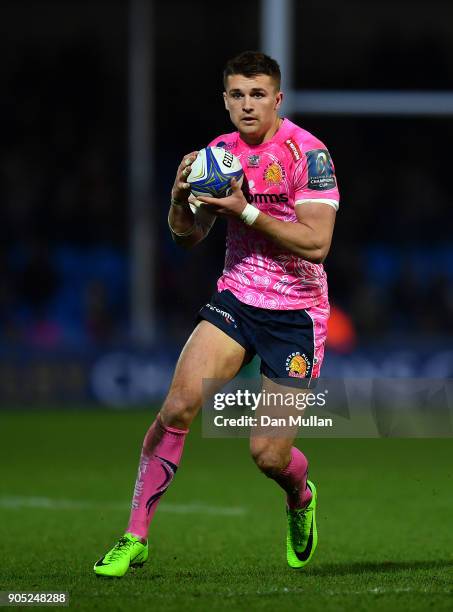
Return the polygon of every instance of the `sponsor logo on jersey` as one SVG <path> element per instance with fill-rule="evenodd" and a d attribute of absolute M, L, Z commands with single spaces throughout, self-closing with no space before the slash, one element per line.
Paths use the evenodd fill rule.
<path fill-rule="evenodd" d="M 291 153 L 294 160 L 294 161 L 298 161 L 302 158 L 302 154 L 299 147 L 297 143 L 291 139 L 286 139 L 285 144 Z"/>
<path fill-rule="evenodd" d="M 297 351 L 292 353 L 287 357 L 286 362 L 286 369 L 289 377 L 300 378 L 304 378 L 308 376 L 311 368 L 311 362 L 305 354 L 301 354 Z"/>
<path fill-rule="evenodd" d="M 260 156 L 255 154 L 248 156 L 247 161 L 247 165 L 248 167 L 253 168 L 259 167 L 260 163 Z"/>
<path fill-rule="evenodd" d="M 308 188 L 313 190 L 322 191 L 332 189 L 336 187 L 336 181 L 332 161 L 328 151 L 325 149 L 315 149 L 307 152 L 308 174 Z"/>
<path fill-rule="evenodd" d="M 278 194 L 276 193 L 266 193 L 264 194 L 260 193 L 250 194 L 250 192 L 246 198 L 249 203 L 273 204 L 284 203 L 288 203 L 288 193 L 283 193 Z"/>
<path fill-rule="evenodd" d="M 280 185 L 285 177 L 285 171 L 279 162 L 271 162 L 266 168 L 263 175 L 263 179 L 265 180 L 268 185 Z"/>
<path fill-rule="evenodd" d="M 214 146 L 222 148 L 229 150 L 233 149 L 237 146 L 237 142 L 236 141 L 228 142 L 228 143 L 224 141 L 220 141 Z"/>

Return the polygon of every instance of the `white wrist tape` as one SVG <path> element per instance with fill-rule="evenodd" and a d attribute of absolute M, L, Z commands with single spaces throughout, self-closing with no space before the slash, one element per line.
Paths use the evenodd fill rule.
<path fill-rule="evenodd" d="M 255 222 L 258 216 L 260 211 L 255 207 L 250 204 L 248 202 L 246 206 L 240 215 L 241 220 L 243 220 L 245 224 L 249 225 L 250 227 Z"/>

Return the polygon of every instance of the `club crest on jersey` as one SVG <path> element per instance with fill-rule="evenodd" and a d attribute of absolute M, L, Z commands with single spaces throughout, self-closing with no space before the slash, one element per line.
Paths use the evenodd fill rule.
<path fill-rule="evenodd" d="M 248 156 L 247 161 L 247 165 L 248 167 L 253 168 L 259 167 L 260 163 L 260 156 L 255 154 Z"/>
<path fill-rule="evenodd" d="M 285 144 L 291 153 L 292 157 L 293 157 L 294 161 L 298 161 L 302 158 L 302 154 L 298 145 L 298 144 L 291 139 L 286 139 Z"/>
<path fill-rule="evenodd" d="M 285 177 L 285 171 L 279 162 L 271 162 L 266 168 L 263 175 L 263 179 L 265 180 L 268 185 L 280 185 Z"/>
<path fill-rule="evenodd" d="M 286 369 L 289 377 L 300 378 L 308 377 L 311 369 L 311 362 L 305 354 L 301 354 L 297 351 L 292 353 L 287 357 L 286 362 Z"/>

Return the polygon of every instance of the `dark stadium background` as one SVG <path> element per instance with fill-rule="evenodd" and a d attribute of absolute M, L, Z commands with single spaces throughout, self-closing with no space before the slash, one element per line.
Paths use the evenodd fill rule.
<path fill-rule="evenodd" d="M 224 225 L 219 221 L 209 239 L 189 254 L 173 245 L 166 224 L 169 194 L 175 170 L 183 153 L 202 147 L 215 135 L 231 129 L 222 101 L 221 70 L 226 59 L 242 50 L 259 47 L 259 2 L 251 0 L 215 6 L 202 2 L 155 2 L 153 27 L 155 113 L 155 169 L 149 206 L 157 240 L 152 262 L 155 272 L 156 339 L 151 346 L 136 346 L 130 335 L 128 189 L 128 3 L 124 1 L 3 1 L 0 11 L 1 95 L 0 138 L 0 401 L 8 406 L 29 402 L 96 401 L 121 404 L 157 400 L 165 391 L 176 355 L 191 329 L 195 313 L 211 293 L 223 265 Z M 451 342 L 453 334 L 453 248 L 451 240 L 451 162 L 453 117 L 331 117 L 311 114 L 294 118 L 327 143 L 335 161 L 342 198 L 332 249 L 326 264 L 334 309 L 325 373 L 371 375 L 447 376 L 453 373 Z M 424 1 L 326 2 L 296 2 L 294 41 L 295 86 L 300 89 L 447 90 L 453 86 L 453 6 L 442 0 Z"/>

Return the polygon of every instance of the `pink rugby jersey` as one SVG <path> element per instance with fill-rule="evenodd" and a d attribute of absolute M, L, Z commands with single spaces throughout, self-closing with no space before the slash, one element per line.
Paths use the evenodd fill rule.
<path fill-rule="evenodd" d="M 271 140 L 259 145 L 248 145 L 240 137 L 238 132 L 222 135 L 211 142 L 208 146 L 220 146 L 230 151 L 239 158 L 247 178 L 250 192 L 249 202 L 266 214 L 284 222 L 297 223 L 295 207 L 298 203 L 316 200 L 338 209 L 339 195 L 332 161 L 324 144 L 311 134 L 285 118 L 279 129 Z M 310 308 L 327 300 L 327 278 L 322 264 L 314 264 L 284 250 L 258 231 L 232 217 L 228 222 L 224 271 L 217 284 L 218 291 L 229 290 L 242 302 L 257 307 L 279 310 L 290 310 Z"/>

